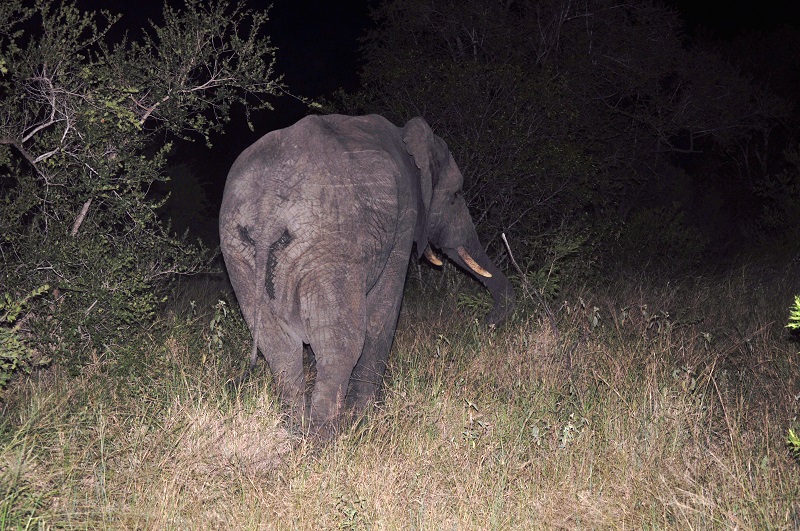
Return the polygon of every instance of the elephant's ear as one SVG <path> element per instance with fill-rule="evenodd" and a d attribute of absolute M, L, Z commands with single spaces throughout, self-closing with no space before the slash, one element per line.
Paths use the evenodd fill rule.
<path fill-rule="evenodd" d="M 418 206 L 418 213 L 415 231 L 415 238 L 418 259 L 420 258 L 428 245 L 428 237 L 427 232 L 428 218 L 433 191 L 433 181 L 435 177 L 433 150 L 435 143 L 435 137 L 429 125 L 420 116 L 410 120 L 403 129 L 402 136 L 407 151 L 413 157 L 415 164 L 419 170 L 419 178 L 414 185 Z"/>

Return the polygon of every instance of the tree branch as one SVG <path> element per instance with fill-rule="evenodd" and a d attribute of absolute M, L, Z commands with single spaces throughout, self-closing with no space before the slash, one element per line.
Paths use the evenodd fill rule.
<path fill-rule="evenodd" d="M 32 155 L 25 149 L 21 143 L 11 138 L 0 138 L 0 144 L 10 145 L 17 149 L 20 154 L 32 167 L 37 174 L 43 178 L 45 178 L 45 176 L 39 169 L 37 165 L 38 159 L 34 159 Z"/>
<path fill-rule="evenodd" d="M 158 106 L 170 99 L 170 95 L 165 96 L 159 101 L 155 103 L 147 109 L 141 118 L 139 124 L 143 125 L 145 122 Z M 135 98 L 131 97 L 131 98 L 138 106 L 143 107 L 140 102 L 138 102 Z"/>
<path fill-rule="evenodd" d="M 89 198 L 84 204 L 73 225 L 71 232 L 71 236 L 75 237 L 87 214 L 90 206 L 92 202 L 92 198 Z"/>

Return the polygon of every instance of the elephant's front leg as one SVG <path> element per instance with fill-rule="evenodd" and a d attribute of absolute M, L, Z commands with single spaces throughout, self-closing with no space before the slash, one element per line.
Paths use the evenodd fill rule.
<path fill-rule="evenodd" d="M 316 362 L 316 376 L 311 398 L 311 406 L 310 411 L 312 432 L 322 438 L 328 438 L 334 434 L 339 416 L 344 408 L 344 401 L 350 377 L 363 349 L 366 323 L 366 303 L 363 295 L 350 283 L 338 282 L 335 289 L 331 290 L 330 296 L 323 295 L 313 307 L 313 314 L 308 320 L 309 343 L 314 353 Z"/>
<path fill-rule="evenodd" d="M 347 398 L 348 405 L 355 414 L 360 414 L 374 402 L 384 374 L 393 340 L 402 300 L 403 290 L 408 262 L 408 254 L 398 253 L 384 270 L 383 274 L 367 295 L 367 316 L 365 344 L 361 355 L 351 377 Z"/>

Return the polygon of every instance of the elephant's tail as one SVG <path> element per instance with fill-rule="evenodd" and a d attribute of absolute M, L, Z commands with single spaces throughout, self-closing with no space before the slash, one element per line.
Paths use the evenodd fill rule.
<path fill-rule="evenodd" d="M 258 340 L 260 332 L 262 317 L 262 299 L 265 291 L 266 271 L 268 260 L 268 254 L 263 252 L 259 252 L 259 247 L 256 243 L 254 251 L 254 273 L 253 280 L 255 284 L 255 299 L 254 318 L 252 334 L 253 338 L 249 365 L 245 373 L 244 377 L 254 370 L 257 362 L 258 354 Z"/>
<path fill-rule="evenodd" d="M 239 227 L 239 231 L 243 241 L 253 246 L 253 278 L 252 276 L 254 298 L 253 296 L 253 320 L 251 329 L 252 335 L 252 343 L 249 364 L 241 376 L 235 380 L 234 385 L 238 386 L 246 380 L 255 368 L 258 360 L 258 339 L 260 335 L 262 316 L 262 300 L 265 290 L 266 271 L 269 253 L 265 252 L 260 252 L 258 243 L 252 238 L 244 227 Z"/>

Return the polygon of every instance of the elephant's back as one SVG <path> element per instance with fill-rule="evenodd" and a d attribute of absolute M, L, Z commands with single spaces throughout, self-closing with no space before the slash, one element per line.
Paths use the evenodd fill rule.
<path fill-rule="evenodd" d="M 386 242 L 362 242 L 358 240 L 374 238 L 371 233 L 392 233 L 399 212 L 406 210 L 409 193 L 405 191 L 406 181 L 397 177 L 405 171 L 398 166 L 398 158 L 407 156 L 397 127 L 378 115 L 360 116 L 327 115 L 306 117 L 290 127 L 268 133 L 245 150 L 237 159 L 229 172 L 220 213 L 220 225 L 246 225 L 252 233 L 271 233 L 285 229 L 298 237 L 291 246 L 318 245 L 333 241 L 350 240 L 348 247 L 382 247 Z M 373 227 L 369 234 L 362 234 L 362 227 Z"/>

